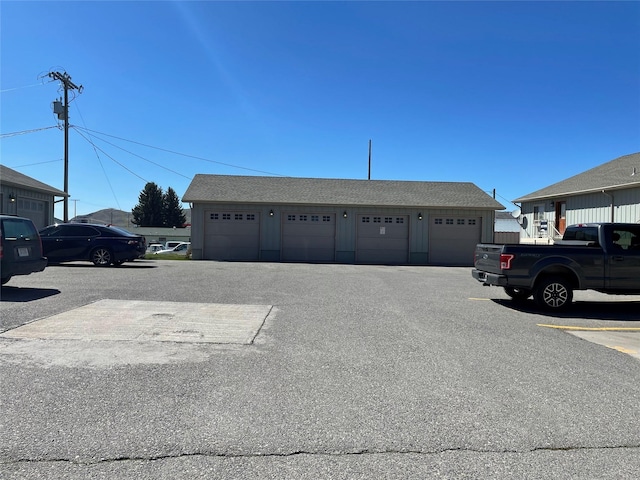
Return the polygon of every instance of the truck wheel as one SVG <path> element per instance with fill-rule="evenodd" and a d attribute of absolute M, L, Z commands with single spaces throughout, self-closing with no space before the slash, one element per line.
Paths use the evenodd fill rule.
<path fill-rule="evenodd" d="M 531 290 L 525 288 L 511 287 L 504 287 L 505 292 L 509 296 L 515 301 L 523 301 L 530 297 L 532 294 Z"/>
<path fill-rule="evenodd" d="M 566 308 L 571 304 L 573 296 L 573 291 L 570 283 L 566 278 L 555 276 L 542 279 L 536 288 L 534 294 L 535 302 L 541 307 L 554 310 L 561 310 Z"/>

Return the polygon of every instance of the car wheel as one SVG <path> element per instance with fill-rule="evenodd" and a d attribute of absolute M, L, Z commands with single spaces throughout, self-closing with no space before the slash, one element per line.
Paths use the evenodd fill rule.
<path fill-rule="evenodd" d="M 99 247 L 94 250 L 91 254 L 90 260 L 97 266 L 107 266 L 112 263 L 112 255 L 109 249 L 103 247 Z"/>
<path fill-rule="evenodd" d="M 523 301 L 527 299 L 532 295 L 532 291 L 530 289 L 514 287 L 504 287 L 505 292 L 509 296 L 515 301 Z"/>
<path fill-rule="evenodd" d="M 9 277 L 2 277 L 1 280 L 1 284 L 4 285 L 11 279 L 11 276 L 7 276 Z"/>
<path fill-rule="evenodd" d="M 571 304 L 573 296 L 573 290 L 571 284 L 566 278 L 560 277 L 546 277 L 540 281 L 534 293 L 534 297 L 537 304 L 541 307 L 553 310 L 561 310 L 566 308 Z"/>

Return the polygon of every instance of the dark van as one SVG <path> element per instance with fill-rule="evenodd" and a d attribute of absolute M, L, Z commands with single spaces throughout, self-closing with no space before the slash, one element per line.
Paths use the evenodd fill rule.
<path fill-rule="evenodd" d="M 27 275 L 31 273 L 43 271 L 47 264 L 47 258 L 43 257 L 43 251 L 40 236 L 34 224 L 30 219 L 11 215 L 0 215 L 0 276 L 2 285 L 6 284 L 14 275 Z"/>

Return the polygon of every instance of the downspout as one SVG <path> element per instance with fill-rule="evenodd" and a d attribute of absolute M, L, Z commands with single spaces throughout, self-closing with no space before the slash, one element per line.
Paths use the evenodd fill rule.
<path fill-rule="evenodd" d="M 614 214 L 615 210 L 614 199 L 613 195 L 607 193 L 603 188 L 602 193 L 607 196 L 611 199 L 611 217 L 610 219 L 611 223 L 614 223 Z"/>

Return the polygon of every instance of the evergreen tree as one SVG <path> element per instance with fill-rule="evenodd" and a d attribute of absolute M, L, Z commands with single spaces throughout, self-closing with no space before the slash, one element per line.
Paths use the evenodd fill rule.
<path fill-rule="evenodd" d="M 162 189 L 152 181 L 145 185 L 139 196 L 139 203 L 132 209 L 133 223 L 142 227 L 159 227 L 163 226 L 164 197 Z"/>
<path fill-rule="evenodd" d="M 177 194 L 170 186 L 163 196 L 163 222 L 165 227 L 171 227 L 182 228 L 186 222 L 186 217 L 181 207 L 181 203 Z"/>

